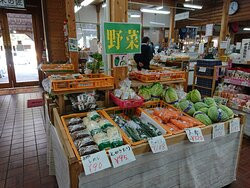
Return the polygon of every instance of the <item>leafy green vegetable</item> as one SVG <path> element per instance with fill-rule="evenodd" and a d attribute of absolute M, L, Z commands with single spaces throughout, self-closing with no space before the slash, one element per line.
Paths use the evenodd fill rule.
<path fill-rule="evenodd" d="M 163 85 L 159 83 L 154 83 L 151 88 L 150 91 L 151 89 L 151 95 L 157 97 L 159 96 L 159 98 L 162 94 L 164 90 Z"/>
<path fill-rule="evenodd" d="M 139 90 L 138 94 L 146 100 L 150 100 L 151 98 L 151 92 L 150 88 L 143 86 L 139 89 Z"/>
<path fill-rule="evenodd" d="M 207 98 L 204 98 L 204 103 L 208 105 L 209 107 L 214 106 L 216 106 L 216 103 L 213 98 L 209 97 L 205 97 Z"/>
<path fill-rule="evenodd" d="M 232 118 L 234 115 L 233 111 L 231 109 L 224 105 L 219 105 L 219 109 L 220 108 L 227 114 L 229 118 Z"/>
<path fill-rule="evenodd" d="M 190 95 L 190 98 L 193 103 L 195 103 L 201 101 L 201 96 L 200 92 L 196 89 L 192 91 Z"/>
<path fill-rule="evenodd" d="M 213 106 L 209 108 L 208 111 L 208 115 L 210 119 L 214 122 L 223 122 L 228 120 L 229 118 L 229 117 L 226 112 L 225 112 L 220 108 L 217 107 L 217 106 Z"/>
<path fill-rule="evenodd" d="M 167 103 L 174 104 L 177 102 L 178 102 L 178 96 L 174 88 L 170 87 L 164 92 L 165 97 L 164 95 L 164 99 Z"/>
<path fill-rule="evenodd" d="M 194 106 L 192 102 L 188 100 L 184 100 L 180 102 L 179 105 L 180 109 L 184 112 L 192 116 L 195 112 L 195 110 Z"/>
<path fill-rule="evenodd" d="M 205 113 L 206 115 L 208 112 L 208 108 L 204 107 L 202 108 L 200 108 L 199 111 L 201 111 Z"/>
<path fill-rule="evenodd" d="M 210 118 L 203 112 L 202 111 L 198 111 L 194 113 L 193 117 L 200 121 L 201 122 L 206 125 L 208 125 L 212 124 L 212 122 Z"/>
<path fill-rule="evenodd" d="M 206 108 L 210 107 L 206 104 L 202 102 L 198 102 L 194 104 L 195 110 L 197 111 L 201 109 L 202 108 Z"/>

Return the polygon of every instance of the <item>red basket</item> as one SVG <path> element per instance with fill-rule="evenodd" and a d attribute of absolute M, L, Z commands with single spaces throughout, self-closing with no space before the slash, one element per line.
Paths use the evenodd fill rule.
<path fill-rule="evenodd" d="M 139 99 L 134 99 L 126 100 L 122 100 L 118 98 L 112 93 L 110 93 L 110 97 L 113 102 L 121 108 L 133 108 L 142 106 L 144 102 L 144 99 L 143 98 L 139 96 L 141 98 Z"/>

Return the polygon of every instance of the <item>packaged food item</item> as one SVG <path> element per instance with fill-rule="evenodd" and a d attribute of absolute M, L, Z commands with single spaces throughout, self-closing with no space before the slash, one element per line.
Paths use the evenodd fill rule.
<path fill-rule="evenodd" d="M 102 117 L 95 111 L 91 111 L 93 112 L 89 112 L 87 115 L 87 117 L 91 120 L 96 121 Z"/>
<path fill-rule="evenodd" d="M 86 129 L 86 126 L 81 123 L 81 124 L 72 125 L 68 126 L 69 132 L 72 133 L 76 131 L 78 131 Z"/>
<path fill-rule="evenodd" d="M 71 125 L 79 124 L 83 122 L 81 118 L 72 118 L 70 119 L 68 124 Z"/>
<path fill-rule="evenodd" d="M 75 140 L 90 136 L 90 132 L 86 129 L 84 130 L 76 131 L 71 134 L 72 139 Z"/>
<path fill-rule="evenodd" d="M 90 120 L 88 117 L 84 117 L 86 118 L 83 118 L 83 124 L 85 125 L 89 124 Z"/>
<path fill-rule="evenodd" d="M 77 149 L 82 148 L 80 147 L 84 147 L 90 145 L 94 145 L 95 143 L 93 139 L 94 138 L 90 136 L 88 137 L 87 137 L 80 139 L 75 140 L 74 143 Z"/>
<path fill-rule="evenodd" d="M 112 128 L 108 128 L 107 131 L 107 135 L 110 141 L 112 148 L 113 148 L 123 145 L 123 141 L 121 135 L 119 131 L 116 127 L 110 127 Z"/>
<path fill-rule="evenodd" d="M 99 149 L 102 150 L 108 148 L 112 147 L 111 146 L 109 139 L 106 133 L 102 132 L 101 132 L 99 133 L 98 133 L 93 136 L 94 140 L 97 144 Z"/>
<path fill-rule="evenodd" d="M 113 126 L 107 119 L 101 119 L 99 122 L 99 126 L 102 130 L 106 132 L 106 129 L 110 127 L 114 127 Z"/>
<path fill-rule="evenodd" d="M 87 130 L 91 133 L 92 136 L 98 133 L 102 132 L 102 131 L 98 123 L 94 121 L 90 121 L 86 126 L 87 126 Z"/>
<path fill-rule="evenodd" d="M 86 155 L 92 154 L 98 152 L 99 150 L 97 145 L 92 145 L 84 147 L 83 147 L 79 149 L 79 153 L 81 156 Z"/>

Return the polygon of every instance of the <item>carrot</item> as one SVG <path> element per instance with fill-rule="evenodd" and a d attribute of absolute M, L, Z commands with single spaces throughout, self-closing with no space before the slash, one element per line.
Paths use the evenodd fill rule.
<path fill-rule="evenodd" d="M 174 119 L 170 119 L 170 122 L 176 126 L 181 129 L 183 129 L 187 128 L 192 127 L 191 124 L 184 121 Z"/>
<path fill-rule="evenodd" d="M 171 131 L 179 131 L 182 130 L 178 128 L 178 127 L 171 123 L 167 123 L 166 125 L 169 129 L 170 128 Z"/>
<path fill-rule="evenodd" d="M 193 118 L 186 116 L 180 116 L 179 119 L 183 121 L 185 121 L 191 123 L 195 125 L 199 125 L 201 123 Z"/>
<path fill-rule="evenodd" d="M 153 115 L 152 114 L 153 119 L 158 120 L 156 121 L 162 122 L 162 119 L 157 116 Z"/>
<path fill-rule="evenodd" d="M 158 110 L 154 109 L 153 114 L 154 115 L 159 117 L 159 115 L 160 115 L 162 110 Z"/>

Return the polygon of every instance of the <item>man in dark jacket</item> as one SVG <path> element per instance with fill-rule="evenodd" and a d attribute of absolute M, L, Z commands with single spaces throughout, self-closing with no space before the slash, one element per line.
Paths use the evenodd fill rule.
<path fill-rule="evenodd" d="M 150 46 L 149 45 L 150 41 L 149 37 L 143 37 L 141 47 L 141 54 L 135 54 L 134 57 L 135 62 L 136 60 L 138 70 L 145 69 L 149 69 L 150 62 L 153 57 L 152 51 Z"/>

